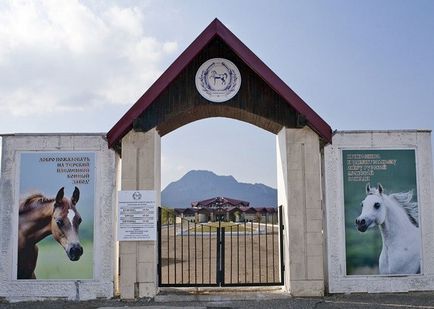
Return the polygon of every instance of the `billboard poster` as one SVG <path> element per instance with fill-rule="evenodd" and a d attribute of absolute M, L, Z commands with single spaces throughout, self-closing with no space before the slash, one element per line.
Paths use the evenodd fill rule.
<path fill-rule="evenodd" d="M 19 185 L 19 201 L 17 271 L 17 279 L 93 279 L 93 241 L 94 219 L 95 183 L 95 152 L 76 152 L 26 152 L 20 153 Z"/>
<path fill-rule="evenodd" d="M 419 213 L 417 194 L 415 149 L 372 149 L 368 150 L 342 150 L 344 197 L 346 275 L 396 275 L 419 274 L 421 267 L 421 235 L 419 227 Z"/>

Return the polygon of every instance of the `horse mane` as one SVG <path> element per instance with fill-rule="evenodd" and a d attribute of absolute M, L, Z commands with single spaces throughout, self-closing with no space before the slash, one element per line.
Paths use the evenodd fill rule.
<path fill-rule="evenodd" d="M 48 198 L 43 195 L 40 193 L 36 193 L 31 195 L 26 198 L 20 203 L 19 210 L 19 214 L 27 213 L 28 212 L 32 210 L 43 206 L 49 203 L 51 203 L 56 200 L 53 198 Z"/>
<path fill-rule="evenodd" d="M 409 218 L 410 222 L 416 226 L 417 227 L 419 227 L 418 217 L 419 219 L 418 210 L 418 204 L 417 202 L 413 202 L 411 201 L 413 196 L 413 190 L 409 190 L 411 191 L 405 192 L 393 193 L 388 196 L 398 202 L 401 207 L 405 210 Z"/>

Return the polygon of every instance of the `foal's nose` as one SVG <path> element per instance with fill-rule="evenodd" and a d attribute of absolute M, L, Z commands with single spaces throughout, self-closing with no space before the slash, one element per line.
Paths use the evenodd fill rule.
<path fill-rule="evenodd" d="M 83 249 L 81 245 L 79 244 L 73 244 L 70 249 L 69 253 L 71 260 L 75 261 L 79 259 L 83 253 Z"/>

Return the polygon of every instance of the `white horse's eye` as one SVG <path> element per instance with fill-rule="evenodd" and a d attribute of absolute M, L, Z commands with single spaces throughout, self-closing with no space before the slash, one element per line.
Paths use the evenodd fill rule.
<path fill-rule="evenodd" d="M 374 204 L 374 208 L 377 209 L 379 209 L 381 205 L 379 205 L 381 204 L 377 202 Z"/>
<path fill-rule="evenodd" d="M 360 207 L 363 208 L 363 203 L 360 203 Z"/>

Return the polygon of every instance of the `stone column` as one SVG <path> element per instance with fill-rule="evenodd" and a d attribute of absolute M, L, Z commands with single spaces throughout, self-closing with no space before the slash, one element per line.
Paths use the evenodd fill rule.
<path fill-rule="evenodd" d="M 159 207 L 161 199 L 161 140 L 155 128 L 145 133 L 130 131 L 122 140 L 122 156 L 121 185 L 122 190 L 156 190 L 156 203 Z M 157 292 L 157 252 L 156 241 L 121 241 L 119 244 L 120 268 L 120 294 L 122 299 L 130 299 L 138 297 L 154 297 Z"/>
<path fill-rule="evenodd" d="M 309 128 L 305 127 L 301 129 L 290 129 L 284 128 L 277 134 L 277 164 L 278 186 L 278 205 L 283 205 L 284 239 L 285 287 L 293 296 L 319 296 L 324 294 L 324 271 L 323 252 L 324 248 L 323 225 L 321 174 L 321 159 L 318 135 Z"/>

